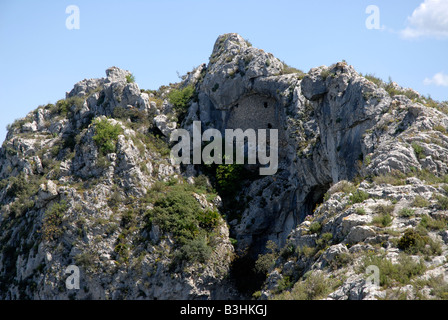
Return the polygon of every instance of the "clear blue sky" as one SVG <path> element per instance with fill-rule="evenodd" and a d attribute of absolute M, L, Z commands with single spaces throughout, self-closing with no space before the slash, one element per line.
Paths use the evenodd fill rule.
<path fill-rule="evenodd" d="M 61 1 L 17 1 L 0 0 L 0 141 L 4 140 L 7 125 L 39 106 L 65 97 L 65 92 L 70 91 L 75 83 L 86 78 L 104 77 L 107 67 L 116 66 L 132 71 L 141 89 L 156 89 L 161 85 L 179 81 L 177 73 L 184 74 L 202 63 L 207 62 L 216 39 L 222 33 L 236 32 L 250 40 L 255 47 L 261 48 L 289 64 L 306 72 L 312 67 L 331 64 L 344 59 L 361 73 L 372 73 L 386 80 L 390 77 L 404 87 L 411 87 L 438 100 L 448 100 L 448 61 L 448 32 L 444 17 L 448 16 L 445 4 L 448 0 L 279 0 L 275 1 L 255 0 L 221 0 L 85 1 L 81 0 Z M 66 29 L 66 8 L 70 5 L 77 5 L 80 11 L 80 30 Z M 366 29 L 367 5 L 377 5 L 382 30 Z M 413 13 L 425 1 L 432 2 L 432 12 L 420 11 Z"/>

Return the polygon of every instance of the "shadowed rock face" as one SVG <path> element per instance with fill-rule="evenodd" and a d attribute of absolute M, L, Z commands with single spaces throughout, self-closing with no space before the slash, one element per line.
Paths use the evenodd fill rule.
<path fill-rule="evenodd" d="M 268 239 L 283 244 L 291 230 L 309 214 L 322 199 L 329 186 L 341 180 L 352 179 L 359 173 L 357 162 L 370 152 L 363 143 L 363 134 L 375 124 L 378 117 L 391 101 L 385 92 L 375 87 L 346 63 L 339 63 L 331 67 L 322 67 L 311 70 L 304 78 L 299 74 L 282 75 L 283 64 L 270 54 L 247 45 L 246 41 L 236 34 L 228 34 L 218 38 L 203 80 L 198 86 L 199 94 L 199 118 L 205 126 L 218 128 L 222 131 L 228 128 L 279 128 L 280 172 L 274 177 L 266 177 L 246 190 L 247 194 L 255 195 L 236 230 L 236 236 L 242 246 L 251 246 L 254 240 L 263 243 Z M 363 91 L 369 91 L 376 99 L 364 99 Z M 263 206 L 267 194 L 273 198 Z"/>
<path fill-rule="evenodd" d="M 167 97 L 173 87 L 161 88 L 157 94 L 143 91 L 129 79 L 131 72 L 114 67 L 107 69 L 105 78 L 83 80 L 74 85 L 64 101 L 38 108 L 12 125 L 0 151 L 0 298 L 7 299 L 109 299 L 224 299 L 242 297 L 234 282 L 250 276 L 258 255 L 265 252 L 269 239 L 290 252 L 277 259 L 262 290 L 262 299 L 274 295 L 283 277 L 298 280 L 308 271 L 318 271 L 337 278 L 347 274 L 345 282 L 328 297 L 335 299 L 369 299 L 379 292 L 368 289 L 364 278 L 352 266 L 339 266 L 341 256 L 351 255 L 360 264 L 364 253 L 380 243 L 385 255 L 393 258 L 398 250 L 396 234 L 417 226 L 424 214 L 440 220 L 445 214 L 438 199 L 445 194 L 440 176 L 448 173 L 448 116 L 435 108 L 426 107 L 423 97 L 412 100 L 403 95 L 393 96 L 358 73 L 345 62 L 311 69 L 308 73 L 288 72 L 285 65 L 271 54 L 253 47 L 237 33 L 218 36 L 209 61 L 187 74 L 177 88 L 195 87 L 195 93 L 180 121 L 174 116 L 176 108 Z M 167 228 L 152 215 L 157 207 L 169 218 L 163 207 L 175 199 L 160 201 L 175 186 L 199 183 L 199 174 L 208 170 L 202 166 L 177 166 L 169 159 L 167 143 L 157 139 L 157 134 L 167 141 L 175 128 L 191 130 L 193 121 L 201 121 L 203 129 L 275 129 L 279 130 L 279 170 L 274 176 L 251 176 L 233 198 L 220 197 L 203 189 L 185 191 L 198 205 L 196 212 L 218 211 L 230 219 L 216 218 L 212 228 L 203 217 L 196 227 L 180 219 Z M 443 274 L 447 251 L 445 232 L 428 231 L 431 238 L 443 242 L 433 255 L 434 274 Z M 65 290 L 66 267 L 74 264 L 81 268 L 83 289 L 75 293 Z M 394 206 L 388 233 L 375 220 L 379 205 Z M 426 207 L 420 206 L 416 215 L 405 219 L 397 213 L 411 205 L 418 194 L 428 200 Z M 98 121 L 117 134 L 105 133 L 112 145 L 106 153 L 97 145 Z M 207 235 L 181 244 L 175 223 L 196 234 L 204 227 Z M 362 192 L 363 198 L 352 200 L 356 189 Z M 245 252 L 246 256 L 234 262 L 235 253 Z M 185 256 L 197 257 L 194 263 Z M 259 172 L 248 165 L 248 171 Z"/>

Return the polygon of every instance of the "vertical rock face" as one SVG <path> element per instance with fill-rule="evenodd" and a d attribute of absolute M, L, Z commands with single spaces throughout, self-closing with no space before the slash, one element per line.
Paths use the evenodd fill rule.
<path fill-rule="evenodd" d="M 446 248 L 446 194 L 448 148 L 446 105 L 436 103 L 410 90 L 386 84 L 361 75 L 345 62 L 314 68 L 307 73 L 289 67 L 272 55 L 254 47 L 238 34 L 225 34 L 217 38 L 209 61 L 186 75 L 181 83 L 151 91 L 140 90 L 129 71 L 113 67 L 106 70 L 106 77 L 79 81 L 63 100 L 38 108 L 10 126 L 0 153 L 0 299 L 226 299 L 249 297 L 240 282 L 248 275 L 269 274 L 263 285 L 258 279 L 250 285 L 260 298 L 304 298 L 301 286 L 306 281 L 320 281 L 329 287 L 324 295 L 310 298 L 367 299 L 389 295 L 383 284 L 374 288 L 368 286 L 362 266 L 388 258 L 396 268 L 425 254 L 427 265 L 413 265 L 416 270 L 408 279 L 418 276 L 430 287 L 431 279 L 444 275 Z M 237 174 L 224 170 L 226 166 L 174 165 L 169 156 L 169 137 L 177 127 L 192 131 L 192 121 L 201 121 L 203 130 L 214 128 L 224 133 L 226 129 L 277 129 L 279 140 L 279 166 L 275 176 L 259 176 L 258 165 L 247 165 Z M 80 290 L 67 289 L 65 272 L 71 264 L 80 268 Z M 417 287 L 393 278 L 388 286 L 405 286 L 409 297 L 415 297 Z M 183 94 L 193 87 L 194 93 L 184 102 L 174 101 L 173 94 Z M 340 283 L 331 282 L 331 278 L 342 278 Z M 446 289 L 437 286 L 436 293 Z"/>
<path fill-rule="evenodd" d="M 283 245 L 290 231 L 312 211 L 331 185 L 341 180 L 352 179 L 358 174 L 357 162 L 370 152 L 364 144 L 362 135 L 375 124 L 379 116 L 391 101 L 385 92 L 377 88 L 344 62 L 332 66 L 313 69 L 305 76 L 299 72 L 284 75 L 285 66 L 276 58 L 260 49 L 249 47 L 246 41 L 236 34 L 228 34 L 218 38 L 202 82 L 198 84 L 200 120 L 206 125 L 223 130 L 228 128 L 279 129 L 280 170 L 275 177 L 266 177 L 251 186 L 247 191 L 253 199 L 243 214 L 241 221 L 236 229 L 236 236 L 242 246 L 249 246 L 258 241 L 264 244 L 269 239 Z M 365 99 L 362 92 L 371 92 L 377 99 Z M 266 194 L 272 197 L 265 206 Z"/>

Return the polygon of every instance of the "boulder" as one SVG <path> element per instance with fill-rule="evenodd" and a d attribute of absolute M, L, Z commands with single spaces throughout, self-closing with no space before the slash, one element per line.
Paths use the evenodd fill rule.
<path fill-rule="evenodd" d="M 23 132 L 36 132 L 38 129 L 37 123 L 34 120 L 33 122 L 29 122 L 24 124 L 22 127 Z"/>
<path fill-rule="evenodd" d="M 162 115 L 155 116 L 153 121 L 157 128 L 161 131 L 163 135 L 169 138 L 171 134 L 177 127 L 177 123 L 173 121 L 169 121 L 167 116 L 162 114 Z"/>
<path fill-rule="evenodd" d="M 323 266 L 330 264 L 336 260 L 341 254 L 347 254 L 348 250 L 346 246 L 340 243 L 341 244 L 334 245 L 328 248 L 322 255 L 320 260 L 323 262 Z"/>
<path fill-rule="evenodd" d="M 356 226 L 364 225 L 368 224 L 372 221 L 372 217 L 369 215 L 364 215 L 352 214 L 348 216 L 343 218 L 341 224 L 342 228 L 342 232 L 345 236 L 346 235 Z"/>
<path fill-rule="evenodd" d="M 54 199 L 59 195 L 57 186 L 53 181 L 49 180 L 45 183 L 40 185 L 40 187 L 37 194 L 37 203 L 38 207 L 42 207 L 43 206 L 48 202 Z"/>
<path fill-rule="evenodd" d="M 313 101 L 317 100 L 322 97 L 325 93 L 329 92 L 327 88 L 326 83 L 321 74 L 324 72 L 329 72 L 327 67 L 320 67 L 318 68 L 312 68 L 302 81 L 301 84 L 302 94 L 309 100 Z"/>
<path fill-rule="evenodd" d="M 372 237 L 376 235 L 376 233 L 371 227 L 367 226 L 356 226 L 352 228 L 347 236 L 347 242 L 351 244 L 355 244 L 363 241 L 370 237 Z"/>

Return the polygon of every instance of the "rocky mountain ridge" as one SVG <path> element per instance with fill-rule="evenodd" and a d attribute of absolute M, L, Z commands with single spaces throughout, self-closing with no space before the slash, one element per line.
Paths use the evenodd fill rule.
<path fill-rule="evenodd" d="M 185 75 L 180 83 L 164 86 L 156 91 L 140 89 L 130 72 L 114 67 L 107 69 L 105 78 L 79 81 L 63 100 L 38 108 L 10 126 L 0 152 L 0 299 L 235 299 L 251 297 L 263 299 L 312 299 L 445 298 L 446 294 L 448 185 L 447 148 L 448 106 L 393 83 L 385 83 L 371 75 L 362 76 L 344 61 L 312 69 L 307 73 L 290 67 L 270 54 L 254 47 L 238 34 L 225 34 L 217 38 L 209 61 Z M 176 127 L 192 131 L 193 121 L 201 121 L 203 129 L 277 129 L 279 133 L 279 170 L 274 176 L 258 176 L 252 166 L 230 165 L 176 165 L 170 158 L 170 135 Z M 66 289 L 66 268 L 71 265 L 80 267 L 80 290 Z M 378 271 L 378 282 L 372 285 L 369 270 Z"/>

